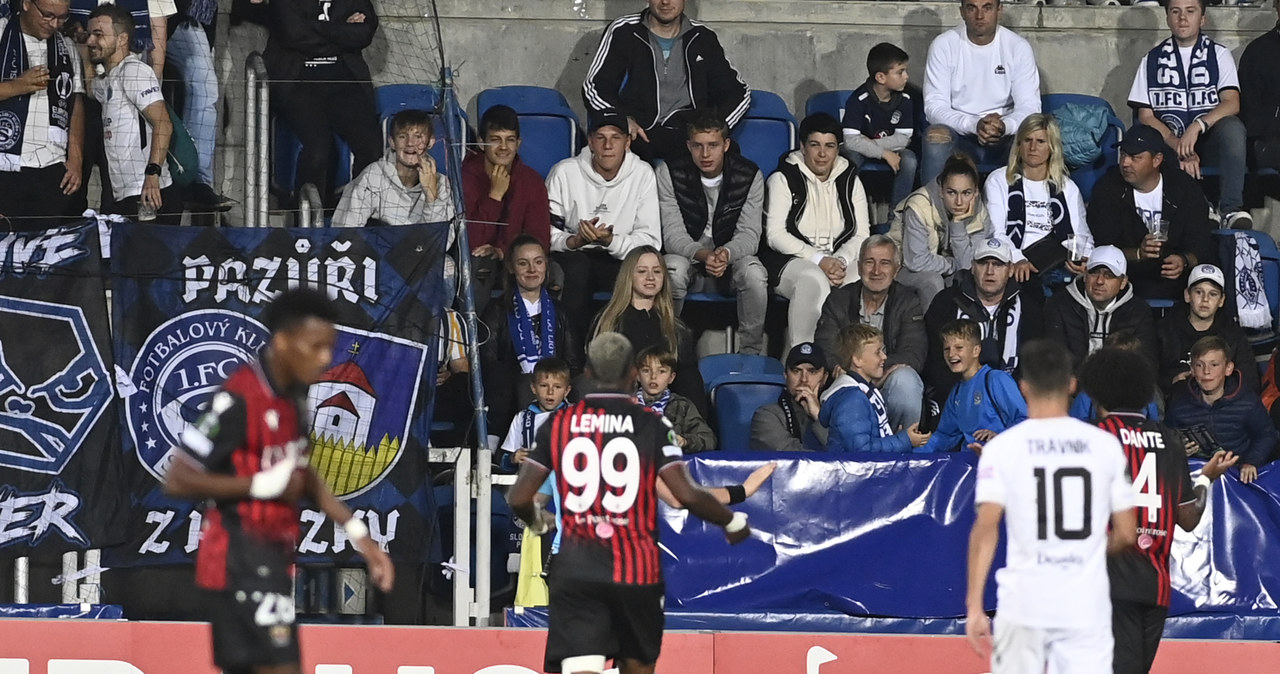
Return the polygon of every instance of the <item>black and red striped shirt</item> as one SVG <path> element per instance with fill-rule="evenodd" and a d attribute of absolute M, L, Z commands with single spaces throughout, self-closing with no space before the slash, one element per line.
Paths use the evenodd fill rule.
<path fill-rule="evenodd" d="M 539 430 L 528 460 L 554 472 L 562 519 L 561 545 L 555 561 L 556 573 L 568 579 L 633 585 L 655 584 L 662 581 L 658 544 L 656 482 L 659 472 L 683 459 L 670 422 L 637 404 L 633 396 L 618 394 L 593 394 L 576 404 L 555 413 Z"/>
<path fill-rule="evenodd" d="M 247 477 L 271 466 L 289 456 L 305 456 L 310 450 L 306 423 L 301 417 L 303 388 L 297 394 L 277 392 L 258 361 L 239 367 L 210 400 L 208 408 L 196 423 L 185 431 L 181 439 L 184 450 L 208 471 Z M 253 576 L 258 565 L 292 561 L 299 530 L 299 513 L 297 505 L 284 500 L 247 499 L 218 502 L 205 509 L 201 543 L 197 556 L 196 583 L 206 589 L 221 590 L 236 586 L 242 576 Z"/>
<path fill-rule="evenodd" d="M 1126 552 L 1108 557 L 1108 568 L 1111 581 L 1111 596 L 1116 599 L 1168 607 L 1171 591 L 1169 555 L 1173 539 L 1173 528 L 1177 526 L 1179 506 L 1195 500 L 1184 446 L 1178 434 L 1163 425 L 1140 414 L 1113 413 L 1100 422 L 1099 426 L 1117 437 L 1123 446 L 1134 483 L 1135 506 L 1138 522 L 1138 539 L 1136 545 Z"/>

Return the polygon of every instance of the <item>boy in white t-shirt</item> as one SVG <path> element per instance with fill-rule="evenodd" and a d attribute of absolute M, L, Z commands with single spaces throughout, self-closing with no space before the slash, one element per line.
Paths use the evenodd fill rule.
<path fill-rule="evenodd" d="M 985 658 L 991 648 L 991 624 L 985 612 L 984 592 L 1004 518 L 1009 538 L 1005 567 L 996 572 L 998 614 L 996 620 L 991 674 L 1019 674 L 1041 672 L 1092 674 L 1112 672 L 1111 596 L 1105 554 L 1123 551 L 1136 542 L 1136 519 L 1126 457 L 1118 440 L 1101 429 L 1068 417 L 1069 400 L 1076 387 L 1071 356 L 1062 345 L 1039 339 L 1023 347 L 1021 391 L 1026 398 L 1029 418 L 988 441 L 979 461 L 975 499 L 978 510 L 969 545 L 966 634 L 975 650 Z"/>
<path fill-rule="evenodd" d="M 504 472 L 514 473 L 529 453 L 538 429 L 553 412 L 566 406 L 565 400 L 572 388 L 570 368 L 561 358 L 542 358 L 534 365 L 530 387 L 536 400 L 525 409 L 515 415 L 501 447 L 502 451 L 500 467 Z"/>

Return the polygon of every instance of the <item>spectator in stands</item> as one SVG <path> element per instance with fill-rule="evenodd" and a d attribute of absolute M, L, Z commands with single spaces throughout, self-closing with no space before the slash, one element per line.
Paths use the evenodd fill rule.
<path fill-rule="evenodd" d="M 827 429 L 818 421 L 821 407 L 820 397 L 828 382 L 827 357 L 821 347 L 811 342 L 805 342 L 792 347 L 785 360 L 785 391 L 780 394 L 778 401 L 758 408 L 752 417 L 750 449 L 773 451 L 799 451 L 814 450 L 827 446 Z"/>
<path fill-rule="evenodd" d="M 1003 370 L 993 369 L 981 362 L 982 342 L 981 329 L 975 321 L 956 318 L 941 330 L 944 359 L 953 374 L 959 378 L 943 405 L 939 425 L 927 443 L 916 451 L 923 453 L 956 451 L 962 449 L 980 452 L 984 444 L 997 434 L 1027 418 L 1026 402 L 1012 376 Z"/>
<path fill-rule="evenodd" d="M 1235 369 L 1230 346 L 1219 336 L 1208 336 L 1197 341 L 1191 352 L 1193 376 L 1176 387 L 1168 410 L 1167 425 L 1180 430 L 1194 429 L 1217 444 L 1216 448 L 1201 446 L 1194 442 L 1188 442 L 1187 453 L 1202 456 L 1210 456 L 1218 449 L 1228 449 L 1240 456 L 1239 473 L 1242 482 L 1248 484 L 1256 479 L 1258 468 L 1272 460 L 1277 444 L 1276 430 L 1259 396 L 1244 386 L 1241 374 Z"/>
<path fill-rule="evenodd" d="M 1019 126 L 1007 166 L 990 174 L 985 184 L 985 195 L 994 231 L 1006 237 L 1013 244 L 1014 254 L 1013 277 L 1021 283 L 1049 269 L 1039 269 L 1030 257 L 1045 265 L 1046 254 L 1024 253 L 1044 240 L 1043 246 L 1053 246 L 1047 240 L 1066 245 L 1073 241 L 1087 241 L 1091 239 L 1090 229 L 1086 221 L 1086 208 L 1081 192 L 1071 179 L 1065 164 L 1059 124 L 1050 114 L 1035 113 L 1026 117 Z M 1066 259 L 1065 266 L 1074 274 L 1083 273 L 1083 265 Z M 1060 250 L 1060 259 L 1067 257 L 1066 250 Z"/>
<path fill-rule="evenodd" d="M 1182 279 L 1197 264 L 1212 259 L 1212 247 L 1207 203 L 1198 182 L 1185 173 L 1165 165 L 1175 156 L 1155 128 L 1137 124 L 1128 132 L 1120 146 L 1120 164 L 1110 169 L 1096 184 L 1088 210 L 1090 224 L 1097 244 L 1116 246 L 1122 250 L 1130 265 L 1132 282 L 1139 297 L 1176 299 L 1184 287 Z M 1151 231 L 1157 226 L 1165 229 L 1163 242 Z"/>
<path fill-rule="evenodd" d="M 923 319 L 924 309 L 914 290 L 894 281 L 901 266 L 901 253 L 894 239 L 884 235 L 874 235 L 863 241 L 859 257 L 861 280 L 832 291 L 823 304 L 814 339 L 829 354 L 839 354 L 839 333 L 848 326 L 859 324 L 870 325 L 879 331 L 881 345 L 889 355 L 884 372 L 869 381 L 882 390 L 887 407 L 888 418 L 894 429 L 908 426 L 920 418 L 924 385 L 919 373 L 924 369 L 928 342 Z M 841 361 L 831 362 L 832 368 L 847 366 Z"/>
<path fill-rule="evenodd" d="M 768 180 L 766 186 L 765 227 L 767 246 L 762 246 L 759 256 L 769 273 L 769 281 L 780 295 L 790 299 L 785 343 L 787 347 L 812 339 L 818 321 L 820 308 L 831 289 L 858 280 L 858 269 L 848 269 L 864 239 L 870 234 L 870 222 L 865 191 L 854 167 L 840 154 L 841 130 L 839 123 L 828 114 L 819 113 L 806 117 L 800 124 L 801 149 L 788 154 Z"/>
<path fill-rule="evenodd" d="M 452 191 L 447 177 L 440 172 L 429 151 L 435 142 L 433 125 L 429 113 L 419 110 L 403 110 L 392 117 L 388 126 L 388 140 L 391 154 L 370 165 L 346 188 L 333 216 L 332 224 L 336 227 L 363 227 L 367 224 L 384 225 L 401 225 L 452 220 L 454 213 Z"/>
<path fill-rule="evenodd" d="M 979 192 L 979 174 L 971 158 L 957 153 L 948 160 L 937 180 L 916 190 L 898 206 L 898 213 L 891 225 L 889 236 L 902 243 L 903 267 L 896 280 L 916 291 L 923 306 L 928 306 L 936 295 L 953 280 L 956 274 L 970 265 L 974 248 L 990 237 L 993 231 L 984 200 Z"/>
<path fill-rule="evenodd" d="M 486 110 L 480 118 L 479 130 L 483 151 L 470 154 L 462 163 L 463 200 L 467 223 L 476 311 L 482 313 L 501 272 L 505 251 L 517 237 L 525 233 L 540 242 L 546 250 L 550 248 L 550 214 L 546 187 L 538 173 L 522 162 L 518 154 L 521 143 L 519 120 L 515 110 L 505 105 L 495 105 Z"/>
<path fill-rule="evenodd" d="M 1276 26 L 1247 44 L 1240 60 L 1239 71 L 1241 106 L 1240 117 L 1245 126 L 1252 158 L 1251 163 L 1256 168 L 1280 169 L 1280 74 L 1276 73 L 1275 64 L 1280 61 L 1280 21 Z M 1279 14 L 1280 3 L 1273 3 Z"/>
<path fill-rule="evenodd" d="M 550 171 L 546 182 L 551 214 L 551 249 L 564 274 L 562 297 L 569 318 L 580 334 L 586 334 L 591 315 L 590 304 L 594 292 L 607 290 L 615 284 L 623 258 L 641 246 L 661 247 L 661 228 L 654 170 L 628 150 L 627 119 L 616 111 L 596 112 L 589 126 L 589 146 L 577 156 L 558 162 Z"/>
<path fill-rule="evenodd" d="M 1039 75 L 1033 51 L 1025 39 L 998 25 L 1002 8 L 1000 0 L 961 0 L 960 7 L 963 24 L 943 33 L 933 40 L 928 52 L 924 90 L 924 111 L 932 125 L 925 132 L 921 182 L 927 184 L 935 180 L 948 158 L 958 149 L 974 157 L 978 164 L 998 161 L 1008 154 L 1013 134 L 1027 116 L 1041 111 Z"/>
<path fill-rule="evenodd" d="M 583 85 L 583 96 L 589 116 L 599 115 L 607 110 L 615 110 L 625 117 L 623 131 L 633 142 L 633 150 L 647 162 L 678 157 L 685 153 L 686 125 L 692 110 L 707 110 L 734 127 L 743 117 L 750 104 L 750 91 L 727 58 L 715 32 L 704 24 L 684 16 L 685 0 L 649 0 L 647 10 L 619 17 L 606 28 Z"/>
<path fill-rule="evenodd" d="M 571 328 L 563 307 L 546 287 L 548 275 L 548 255 L 543 243 L 528 234 L 521 234 L 511 243 L 505 256 L 507 274 L 506 291 L 501 299 L 490 303 L 482 316 L 482 322 L 488 329 L 489 338 L 481 344 L 480 352 L 490 425 L 498 429 L 508 422 L 516 412 L 532 401 L 526 392 L 533 383 L 532 374 L 537 363 L 547 358 L 556 358 L 565 362 L 574 376 L 581 373 L 580 339 Z"/>
<path fill-rule="evenodd" d="M 671 158 L 656 169 L 658 197 L 672 298 L 679 317 L 687 293 L 712 291 L 737 294 L 740 353 L 761 354 L 764 348 L 764 323 L 768 300 L 767 271 L 756 256 L 760 241 L 765 184 L 757 165 L 739 154 L 728 152 L 731 145 L 727 123 L 707 113 L 700 113 L 689 123 L 688 144 L 689 154 Z"/>
<path fill-rule="evenodd" d="M 433 420 L 453 424 L 451 429 L 432 436 L 443 438 L 441 446 L 462 446 L 470 435 L 474 410 L 470 377 L 470 364 L 467 358 L 467 335 L 464 322 L 460 314 L 452 309 L 447 309 L 437 325 L 438 341 L 437 381 L 433 406 Z"/>
<path fill-rule="evenodd" d="M 603 332 L 616 332 L 626 336 L 637 352 L 654 347 L 677 355 L 676 378 L 671 390 L 691 400 L 705 419 L 709 411 L 703 380 L 699 371 L 692 333 L 676 316 L 661 254 L 654 246 L 644 245 L 631 251 L 621 265 L 609 301 L 597 316 L 590 334 L 592 339 Z"/>
<path fill-rule="evenodd" d="M 1043 334 L 1042 295 L 1037 287 L 1030 292 L 1024 292 L 1023 285 L 1011 278 L 1012 250 L 1009 243 L 997 235 L 977 245 L 971 269 L 958 272 L 956 283 L 942 291 L 929 306 L 925 316 L 925 325 L 929 340 L 928 357 L 926 361 L 925 380 L 934 390 L 934 398 L 940 402 L 958 380 L 943 357 L 942 328 L 957 318 L 973 320 L 981 327 L 982 349 L 979 362 L 1012 375 L 1017 375 L 1020 347 Z"/>
<path fill-rule="evenodd" d="M 1045 336 L 1064 344 L 1079 364 L 1090 354 L 1100 348 L 1111 333 L 1127 328 L 1135 328 L 1141 337 L 1144 355 L 1154 363 L 1158 343 L 1151 311 L 1144 301 L 1137 298 L 1128 280 L 1126 259 L 1117 247 L 1107 245 L 1095 248 L 1089 258 L 1086 273 L 1049 299 L 1045 308 Z"/>
<path fill-rule="evenodd" d="M 860 168 L 867 159 L 884 160 L 895 173 L 891 195 L 893 205 L 900 204 L 916 186 L 917 156 L 907 147 L 913 138 L 919 105 L 905 90 L 908 80 L 908 54 L 899 47 L 889 43 L 879 43 L 869 50 L 867 58 L 868 79 L 850 95 L 845 104 L 842 122 L 844 143 L 856 167 Z"/>
<path fill-rule="evenodd" d="M 168 61 L 179 73 L 184 85 L 184 101 L 181 118 L 195 145 L 198 158 L 198 171 L 195 181 L 186 190 L 185 207 L 193 212 L 224 211 L 231 209 L 232 201 L 214 190 L 214 167 L 217 134 L 219 87 L 214 64 L 211 37 L 217 18 L 217 0 L 181 0 L 177 5 L 177 14 L 171 18 L 167 46 Z"/>
<path fill-rule="evenodd" d="M 873 382 L 884 378 L 886 356 L 883 337 L 879 329 L 860 323 L 841 328 L 836 341 L 841 364 L 845 372 L 837 378 L 824 395 L 819 422 L 829 430 L 827 452 L 908 452 L 929 442 L 930 434 L 919 432 L 917 421 L 894 434 L 886 408 L 886 402 Z"/>
<path fill-rule="evenodd" d="M 0 22 L 0 118 L 14 122 L 0 140 L 0 214 L 4 214 L 3 227 L 13 231 L 35 231 L 59 225 L 67 209 L 69 196 L 81 188 L 82 175 L 84 114 L 82 102 L 84 87 L 81 59 L 74 43 L 57 32 L 69 15 L 69 0 L 16 0 L 11 5 L 22 10 Z"/>
<path fill-rule="evenodd" d="M 1110 333 L 1104 344 L 1104 349 L 1121 349 L 1139 354 L 1146 362 L 1146 346 L 1141 343 L 1140 333 L 1131 327 Z M 1078 390 L 1068 412 L 1071 417 L 1090 423 L 1100 422 L 1103 416 L 1089 393 L 1083 390 Z M 1152 420 L 1159 421 L 1162 416 L 1161 411 L 1164 405 L 1164 396 L 1159 387 L 1153 384 L 1149 393 L 1147 407 L 1136 409 Z M 1148 361 L 1147 365 L 1153 373 L 1156 368 Z"/>
<path fill-rule="evenodd" d="M 717 445 L 716 437 L 711 428 L 699 413 L 697 407 L 687 398 L 671 391 L 670 387 L 676 378 L 675 369 L 678 363 L 675 354 L 664 350 L 659 346 L 652 346 L 642 350 L 636 355 L 637 381 L 636 399 L 639 404 L 669 420 L 674 428 L 677 443 L 686 454 L 715 450 Z"/>
<path fill-rule="evenodd" d="M 533 401 L 511 420 L 507 433 L 501 444 L 502 453 L 499 466 L 503 472 L 514 473 L 532 448 L 538 429 L 555 411 L 567 407 L 566 399 L 572 389 L 570 366 L 560 358 L 548 357 L 537 361 L 532 370 L 530 384 Z M 486 385 L 486 393 L 490 392 Z"/>
<path fill-rule="evenodd" d="M 1202 31 L 1205 24 L 1205 0 L 1167 0 L 1166 19 L 1172 35 L 1148 52 L 1139 64 L 1129 96 L 1129 105 L 1136 109 L 1138 121 L 1157 130 L 1168 146 L 1174 149 L 1181 168 L 1198 181 L 1203 167 L 1215 167 L 1220 173 L 1219 213 L 1224 227 L 1252 229 L 1252 219 L 1243 202 L 1246 161 L 1245 127 L 1237 116 L 1240 111 L 1240 85 L 1233 57 L 1227 48 L 1209 39 Z"/>
<path fill-rule="evenodd" d="M 90 62 L 104 69 L 104 73 L 92 80 L 93 96 L 101 104 L 105 154 L 110 172 L 114 212 L 138 221 L 157 221 L 161 224 L 179 225 L 183 205 L 168 173 L 167 155 L 172 133 L 172 124 L 154 71 L 129 51 L 134 25 L 130 13 L 113 4 L 98 5 L 89 16 L 87 48 Z"/>
<path fill-rule="evenodd" d="M 1222 311 L 1226 299 L 1224 274 L 1218 267 L 1203 263 L 1192 270 L 1184 294 L 1184 303 L 1176 304 L 1157 325 L 1160 344 L 1160 358 L 1158 370 L 1158 384 L 1167 396 L 1176 384 L 1192 376 L 1190 353 L 1192 346 L 1202 338 L 1210 335 L 1221 337 L 1232 349 L 1233 360 L 1240 364 L 1239 370 L 1246 388 L 1253 392 L 1260 392 L 1259 373 L 1253 358 L 1253 352 L 1249 341 L 1230 311 Z"/>
<path fill-rule="evenodd" d="M 353 155 L 352 175 L 358 175 L 379 158 L 382 146 L 380 127 L 369 68 L 360 52 L 371 44 L 378 27 L 378 19 L 370 0 L 339 0 L 317 3 L 300 0 L 268 2 L 271 20 L 270 33 L 263 57 L 272 85 L 272 107 L 296 134 L 301 144 L 295 185 L 314 184 L 319 190 L 327 209 L 334 203 L 334 135 L 340 136 L 347 143 Z"/>

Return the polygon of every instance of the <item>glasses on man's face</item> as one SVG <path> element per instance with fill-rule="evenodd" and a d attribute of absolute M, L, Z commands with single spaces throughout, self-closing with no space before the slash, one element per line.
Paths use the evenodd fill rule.
<path fill-rule="evenodd" d="M 47 11 L 42 8 L 35 2 L 30 2 L 30 6 L 35 9 L 43 21 L 57 25 L 65 24 L 69 17 L 69 13 L 57 14 Z"/>

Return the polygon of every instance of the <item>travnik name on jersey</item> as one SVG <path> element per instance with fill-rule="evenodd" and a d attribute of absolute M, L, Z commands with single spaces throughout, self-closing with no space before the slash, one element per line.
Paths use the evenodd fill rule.
<path fill-rule="evenodd" d="M 1027 440 L 1030 451 L 1035 454 L 1080 454 L 1089 452 L 1089 443 L 1079 439 L 1068 439 L 1060 440 L 1032 438 Z"/>

